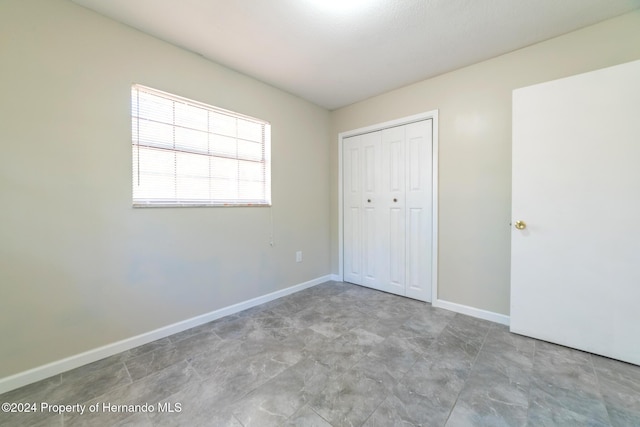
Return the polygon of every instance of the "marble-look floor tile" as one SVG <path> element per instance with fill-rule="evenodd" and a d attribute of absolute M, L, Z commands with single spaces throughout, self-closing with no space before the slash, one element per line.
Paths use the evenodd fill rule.
<path fill-rule="evenodd" d="M 304 354 L 312 354 L 324 348 L 331 340 L 325 336 L 309 328 L 298 330 L 294 331 L 282 341 L 282 345 L 287 345 L 296 347 L 303 350 Z"/>
<path fill-rule="evenodd" d="M 501 401 L 497 402 L 493 402 L 494 397 L 482 396 L 481 398 L 470 400 L 463 400 L 457 403 L 446 424 L 446 427 L 515 427 L 527 425 L 527 412 L 526 407 L 515 406 Z"/>
<path fill-rule="evenodd" d="M 255 321 L 251 316 L 239 316 L 228 320 L 224 318 L 213 323 L 211 328 L 213 332 L 221 338 L 226 339 L 236 339 L 241 338 L 249 334 L 256 328 Z"/>
<path fill-rule="evenodd" d="M 353 371 L 359 375 L 383 385 L 388 392 L 392 391 L 398 381 L 387 368 L 385 364 L 385 360 L 379 358 L 368 354 L 358 361 L 350 370 Z"/>
<path fill-rule="evenodd" d="M 329 369 L 312 358 L 311 357 L 307 357 L 289 368 L 288 371 L 291 371 L 294 375 L 302 380 L 304 384 L 304 387 L 301 392 L 309 399 L 313 396 L 317 396 L 326 386 L 331 379 L 331 377 Z"/>
<path fill-rule="evenodd" d="M 500 353 L 507 351 L 514 351 L 532 359 L 534 355 L 535 347 L 535 340 L 531 338 L 509 332 L 508 327 L 495 324 L 489 331 L 483 345 L 482 350 L 487 352 Z"/>
<path fill-rule="evenodd" d="M 424 357 L 416 362 L 400 382 L 410 391 L 423 397 L 430 401 L 435 402 L 442 407 L 447 409 L 447 413 L 453 406 L 468 377 L 471 367 L 471 361 L 458 357 L 454 354 L 449 354 L 443 353 L 438 357 Z"/>
<path fill-rule="evenodd" d="M 52 403 L 58 403 L 75 404 L 85 402 L 103 394 L 114 388 L 133 383 L 123 362 L 118 362 L 109 364 L 97 362 L 63 373 L 62 376 L 62 382 L 59 388 L 55 389 L 47 396 L 45 401 Z"/>
<path fill-rule="evenodd" d="M 434 348 L 444 350 L 448 348 L 453 348 L 461 350 L 470 358 L 475 358 L 483 344 L 484 340 L 488 333 L 490 326 L 487 322 L 481 322 L 477 319 L 472 320 L 469 317 L 458 314 L 452 319 L 438 336 L 432 345 Z"/>
<path fill-rule="evenodd" d="M 256 426 L 260 427 L 277 426 L 283 423 L 323 389 L 327 379 L 326 368 L 311 359 L 307 359 L 286 370 L 257 388 L 242 398 L 233 405 L 233 414 L 245 427 Z"/>
<path fill-rule="evenodd" d="M 0 414 L 0 425 L 26 427 L 94 425 L 133 426 L 230 426 L 267 425 L 332 427 L 355 426 L 405 427 L 414 426 L 594 426 L 623 427 L 640 426 L 640 367 L 511 333 L 505 326 L 436 308 L 425 303 L 355 285 L 338 282 L 327 282 L 115 355 L 1 395 L 0 402 L 34 402 L 126 405 L 147 403 L 161 405 L 162 411 L 129 413 L 125 411 L 87 414 Z"/>
<path fill-rule="evenodd" d="M 308 405 L 306 405 L 288 419 L 281 427 L 333 427 L 329 423 L 312 410 Z"/>
<path fill-rule="evenodd" d="M 0 403 L 33 403 L 48 402 L 51 394 L 62 385 L 62 375 L 56 375 L 51 377 L 25 386 L 0 395 Z M 36 413 L 39 415 L 31 415 L 27 413 L 22 414 L 0 411 L 0 425 L 5 425 L 9 419 L 25 419 L 36 416 L 41 418 L 40 412 Z"/>
<path fill-rule="evenodd" d="M 454 330 L 447 327 L 427 349 L 424 353 L 435 352 L 436 354 L 441 353 L 455 353 L 471 361 L 476 358 L 482 345 L 482 340 L 478 338 L 467 339 L 458 334 L 459 331 Z"/>
<path fill-rule="evenodd" d="M 262 347 L 260 353 L 255 355 L 255 360 L 260 361 L 263 366 L 263 377 L 267 379 L 271 378 L 291 366 L 297 363 L 305 357 L 306 352 L 294 344 L 284 341 L 273 341 Z M 247 351 L 247 354 L 252 354 L 242 345 L 239 351 Z"/>
<path fill-rule="evenodd" d="M 566 357 L 564 354 L 558 354 L 542 352 L 536 352 L 533 368 L 533 376 L 540 382 L 561 388 L 572 389 L 598 390 L 598 381 L 593 367 L 588 358 L 586 362 L 580 358 L 576 359 Z"/>
<path fill-rule="evenodd" d="M 581 364 L 591 364 L 591 354 L 579 350 L 544 341 L 536 340 L 535 347 L 536 354 L 546 354 L 556 358 L 569 360 Z"/>
<path fill-rule="evenodd" d="M 432 346 L 436 339 L 432 337 L 428 336 L 421 335 L 414 332 L 408 331 L 402 327 L 389 335 L 404 340 L 410 347 L 414 351 L 420 354 L 427 352 L 431 346 Z"/>
<path fill-rule="evenodd" d="M 528 391 L 531 381 L 533 369 L 533 358 L 516 350 L 506 350 L 500 353 L 488 352 L 483 349 L 479 354 L 473 365 L 469 379 L 477 379 L 500 380 L 505 383 L 512 385 L 526 392 Z"/>
<path fill-rule="evenodd" d="M 310 328 L 313 325 L 322 322 L 327 321 L 328 318 L 326 314 L 322 313 L 317 306 L 313 305 L 305 308 L 300 311 L 294 316 L 290 317 L 292 327 L 302 330 Z"/>
<path fill-rule="evenodd" d="M 275 307 L 271 309 L 272 312 L 278 315 L 289 318 L 294 317 L 298 313 L 307 307 L 307 305 L 304 300 L 300 299 L 300 300 L 292 298 L 286 298 L 282 303 Z"/>
<path fill-rule="evenodd" d="M 240 398 L 267 380 L 263 371 L 264 367 L 264 359 L 258 356 L 253 356 L 249 358 L 238 357 L 236 351 L 241 348 L 239 344 L 234 350 L 228 347 L 224 349 L 224 354 L 211 354 L 205 353 L 195 358 L 191 361 L 195 369 L 202 377 L 219 385 L 225 389 L 227 394 L 235 400 Z"/>
<path fill-rule="evenodd" d="M 356 345 L 361 349 L 362 353 L 367 353 L 371 351 L 376 345 L 384 341 L 384 338 L 380 336 L 361 328 L 357 327 L 352 329 L 343 335 L 341 339 L 347 340 L 352 342 Z"/>
<path fill-rule="evenodd" d="M 416 351 L 414 345 L 406 339 L 395 336 L 390 336 L 372 348 L 369 355 L 377 359 L 379 364 L 395 379 L 399 380 L 404 376 L 420 357 L 420 353 Z"/>
<path fill-rule="evenodd" d="M 230 409 L 233 399 L 221 385 L 211 380 L 207 379 L 194 383 L 161 401 L 160 404 L 175 409 L 179 403 L 179 409 L 172 412 L 155 412 L 148 415 L 154 427 L 205 426 L 225 426 L 242 427 L 241 423 L 234 417 Z"/>
<path fill-rule="evenodd" d="M 493 327 L 493 322 L 470 316 L 459 313 L 456 313 L 447 326 L 449 326 L 461 331 L 462 334 L 471 337 L 474 335 L 480 335 L 479 338 L 483 339 L 483 335 Z"/>
<path fill-rule="evenodd" d="M 280 298 L 274 300 L 263 303 L 244 310 L 235 314 L 239 317 L 247 317 L 256 318 L 265 315 L 266 312 L 268 316 L 269 315 L 273 314 L 273 310 L 280 306 L 284 303 L 290 299 L 288 298 Z"/>
<path fill-rule="evenodd" d="M 369 299 L 363 294 L 355 294 L 348 292 L 337 294 L 324 299 L 324 303 L 322 308 L 328 312 L 346 312 L 352 310 L 357 310 L 361 307 L 357 305 L 364 301 Z"/>
<path fill-rule="evenodd" d="M 129 350 L 123 353 L 127 356 L 122 360 L 126 360 L 131 358 L 136 357 L 149 352 L 154 351 L 171 346 L 172 341 L 171 337 L 169 337 L 157 340 L 151 342 Z M 187 331 L 193 331 L 197 328 L 192 328 Z"/>
<path fill-rule="evenodd" d="M 238 318 L 238 314 L 233 314 L 220 319 L 202 324 L 198 326 L 185 330 L 169 336 L 168 339 L 173 343 L 180 341 L 197 334 L 204 333 L 214 333 L 213 329 L 213 325 L 223 319 L 229 321 L 234 318 Z"/>
<path fill-rule="evenodd" d="M 0 425 L 4 427 L 63 427 L 63 422 L 62 415 L 55 414 L 43 413 L 39 411 L 33 412 L 0 412 Z M 41 402 L 34 402 L 39 406 Z M 4 399 L 2 403 L 7 402 Z"/>
<path fill-rule="evenodd" d="M 565 389 L 546 383 L 537 381 L 534 377 L 529 394 L 529 400 L 528 421 L 530 426 L 541 425 L 575 425 L 606 426 L 610 425 L 608 413 L 604 403 L 596 389 Z"/>
<path fill-rule="evenodd" d="M 533 363 L 533 358 L 512 348 L 508 348 L 502 353 L 495 353 L 484 350 L 484 346 L 474 364 L 447 422 L 447 426 L 523 426 L 527 424 L 528 399 Z"/>
<path fill-rule="evenodd" d="M 398 384 L 393 393 L 389 394 L 386 398 L 376 409 L 365 422 L 362 426 L 371 427 L 403 427 L 444 426 L 451 409 L 450 405 L 444 405 L 440 402 L 431 398 L 412 391 L 402 384 Z"/>
<path fill-rule="evenodd" d="M 18 406 L 15 407 L 16 412 L 6 411 L 0 411 L 0 425 L 13 427 L 49 425 L 47 423 L 54 425 L 62 425 L 62 417 L 49 414 L 44 414 L 38 410 L 41 402 L 49 402 L 49 396 L 62 385 L 62 375 L 56 375 L 54 376 L 19 388 L 0 395 L 0 403 L 23 403 L 36 404 L 36 410 L 27 412 L 17 412 Z"/>
<path fill-rule="evenodd" d="M 599 356 L 593 356 L 593 361 L 601 392 L 607 407 L 614 411 L 626 414 L 640 416 L 640 368 L 637 366 Z"/>
<path fill-rule="evenodd" d="M 324 298 L 339 294 L 348 290 L 352 290 L 354 288 L 361 288 L 367 290 L 369 289 L 342 282 L 329 281 L 329 282 L 324 283 L 302 291 L 305 297 L 320 297 Z"/>
<path fill-rule="evenodd" d="M 136 413 L 112 425 L 112 427 L 153 427 L 153 426 L 147 415 L 143 413 Z"/>
<path fill-rule="evenodd" d="M 459 396 L 446 425 L 450 427 L 465 426 L 507 427 L 514 426 L 525 426 L 527 422 L 528 400 L 528 386 L 524 386 L 498 368 L 488 368 L 470 376 Z"/>
<path fill-rule="evenodd" d="M 328 368 L 331 376 L 337 377 L 343 374 L 358 362 L 366 354 L 363 347 L 359 346 L 350 340 L 340 337 L 330 341 L 323 347 L 310 354 L 312 358 Z"/>
<path fill-rule="evenodd" d="M 378 319 L 382 321 L 404 322 L 410 318 L 412 313 L 406 309 L 406 307 L 403 301 L 398 301 L 394 300 L 390 300 L 386 303 L 377 301 L 369 301 L 360 304 L 360 309 L 370 313 Z"/>
<path fill-rule="evenodd" d="M 187 359 L 216 347 L 221 342 L 221 338 L 211 331 L 207 331 L 192 335 L 180 340 L 176 340 L 172 341 L 172 348 L 175 348 L 181 356 L 181 358 Z"/>
<path fill-rule="evenodd" d="M 381 320 L 377 319 L 373 319 L 366 323 L 359 326 L 360 329 L 365 330 L 381 337 L 386 338 L 390 336 L 396 332 L 401 327 L 404 322 L 403 319 L 389 319 Z"/>
<path fill-rule="evenodd" d="M 204 378 L 208 378 L 223 386 L 231 396 L 238 399 L 298 362 L 304 357 L 304 351 L 294 344 L 279 342 L 272 339 L 266 339 L 241 341 L 235 340 L 222 340 L 217 348 L 194 357 L 190 362 L 196 371 Z"/>
<path fill-rule="evenodd" d="M 442 332 L 449 324 L 455 316 L 453 313 L 442 310 L 437 310 L 426 308 L 418 312 L 409 313 L 410 315 L 400 329 L 402 331 L 409 335 L 416 336 L 421 336 L 433 339 L 439 336 Z"/>
<path fill-rule="evenodd" d="M 219 370 L 221 366 L 237 363 L 237 359 L 243 359 L 246 355 L 239 356 L 241 347 L 243 342 L 239 340 L 223 339 L 216 348 L 198 354 L 191 358 L 190 362 L 193 367 L 203 378 L 211 376 Z"/>
<path fill-rule="evenodd" d="M 349 309 L 345 308 L 335 311 L 333 307 L 326 307 L 329 309 L 323 313 L 326 315 L 336 323 L 341 325 L 348 330 L 351 330 L 357 328 L 362 328 L 362 326 L 367 325 L 377 320 L 374 316 L 367 312 L 359 310 L 359 308 L 351 308 Z M 322 311 L 323 307 L 318 308 Z"/>
<path fill-rule="evenodd" d="M 623 408 L 616 405 L 612 405 L 606 404 L 607 410 L 612 427 L 619 427 L 640 426 L 640 413 Z"/>
<path fill-rule="evenodd" d="M 193 335 L 162 348 L 126 360 L 125 364 L 133 382 L 155 372 L 182 361 L 187 360 L 203 352 L 216 348 L 222 340 L 215 334 L 206 332 Z"/>
<path fill-rule="evenodd" d="M 329 383 L 323 391 L 311 401 L 310 405 L 315 412 L 334 426 L 360 426 L 377 408 L 387 395 L 387 391 L 382 383 L 372 379 L 355 370 L 351 370 L 344 375 Z"/>
<path fill-rule="evenodd" d="M 311 325 L 310 328 L 314 331 L 323 335 L 328 338 L 333 339 L 337 338 L 349 331 L 349 328 L 342 324 L 334 322 L 328 315 L 321 320 Z"/>
<path fill-rule="evenodd" d="M 154 406 L 166 398 L 200 379 L 191 366 L 186 362 L 182 362 L 150 375 L 140 380 L 124 386 L 114 388 L 108 392 L 85 403 L 89 405 L 97 405 L 101 410 L 91 413 L 64 415 L 64 427 L 79 426 L 111 425 L 123 421 L 133 414 L 127 409 L 119 409 L 123 405 L 149 405 Z"/>

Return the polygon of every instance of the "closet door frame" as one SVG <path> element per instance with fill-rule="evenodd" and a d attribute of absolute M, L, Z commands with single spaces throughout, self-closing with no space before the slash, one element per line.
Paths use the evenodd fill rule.
<path fill-rule="evenodd" d="M 339 243 L 339 265 L 338 280 L 344 280 L 344 217 L 343 184 L 343 139 L 367 133 L 379 131 L 390 128 L 409 124 L 425 120 L 432 120 L 432 209 L 432 220 L 431 229 L 432 237 L 431 264 L 432 268 L 431 275 L 431 298 L 429 302 L 433 302 L 437 301 L 438 290 L 437 281 L 438 228 L 438 109 L 401 118 L 339 133 L 338 138 L 338 153 L 339 161 L 338 170 L 339 174 L 338 191 L 338 215 L 339 219 L 338 223 Z"/>

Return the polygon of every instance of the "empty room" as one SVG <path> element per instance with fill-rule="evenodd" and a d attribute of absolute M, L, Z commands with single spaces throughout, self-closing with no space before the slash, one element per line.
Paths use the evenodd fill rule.
<path fill-rule="evenodd" d="M 0 11 L 0 397 L 2 426 L 596 426 L 640 427 L 640 228 L 640 0 L 186 0 L 1 0 Z"/>

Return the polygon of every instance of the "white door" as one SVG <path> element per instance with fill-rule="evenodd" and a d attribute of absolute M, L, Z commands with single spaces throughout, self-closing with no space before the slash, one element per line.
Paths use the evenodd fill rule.
<path fill-rule="evenodd" d="M 344 281 L 360 284 L 362 280 L 362 219 L 362 171 L 361 164 L 362 150 L 359 135 L 343 139 L 343 163 L 344 167 L 343 180 L 343 216 L 344 230 L 343 235 L 344 257 Z"/>
<path fill-rule="evenodd" d="M 433 236 L 432 232 L 433 212 L 433 120 L 427 120 L 406 125 L 405 171 L 406 181 L 405 187 L 406 227 L 405 255 L 406 259 L 406 296 L 425 301 L 431 301 L 432 281 L 432 261 Z"/>
<path fill-rule="evenodd" d="M 381 179 L 381 190 L 379 199 L 381 224 L 379 229 L 381 249 L 379 256 L 379 261 L 381 268 L 381 290 L 405 296 L 405 269 L 406 265 L 405 248 L 406 233 L 405 208 L 405 126 L 398 126 L 378 132 L 382 138 L 382 166 L 379 172 Z"/>
<path fill-rule="evenodd" d="M 344 280 L 350 282 L 425 301 L 431 301 L 432 256 L 432 119 L 389 128 L 343 139 L 343 214 Z"/>
<path fill-rule="evenodd" d="M 516 90 L 513 94 L 513 166 L 512 211 L 513 221 L 525 221 L 526 228 L 512 230 L 511 293 L 511 331 L 640 365 L 640 308 L 640 97 L 640 60 L 635 62 Z"/>
<path fill-rule="evenodd" d="M 362 207 L 362 233 L 361 237 L 363 274 L 360 284 L 378 289 L 380 289 L 380 267 L 379 262 L 381 246 L 380 240 L 381 236 L 377 231 L 380 226 L 379 211 L 380 176 L 379 172 L 381 161 L 381 144 L 379 132 L 360 135 L 362 155 L 362 190 L 360 194 L 360 200 Z"/>
<path fill-rule="evenodd" d="M 351 137 L 343 139 L 343 159 L 345 172 L 343 176 L 344 220 L 344 280 L 350 282 L 380 289 L 379 269 L 380 247 L 380 234 L 376 232 L 380 225 L 378 205 L 380 188 L 380 132 Z"/>

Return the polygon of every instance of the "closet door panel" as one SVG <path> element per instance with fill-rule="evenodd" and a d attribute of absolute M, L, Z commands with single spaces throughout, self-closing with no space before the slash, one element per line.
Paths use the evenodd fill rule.
<path fill-rule="evenodd" d="M 406 190 L 407 234 L 406 251 L 406 296 L 426 301 L 431 301 L 431 288 L 432 232 L 431 228 L 432 220 L 432 119 L 406 125 L 406 162 L 407 168 L 406 173 L 407 181 Z"/>
<path fill-rule="evenodd" d="M 380 236 L 378 232 L 380 225 L 380 213 L 379 202 L 381 181 L 380 177 L 381 151 L 381 136 L 379 131 L 367 134 L 361 135 L 361 148 L 363 155 L 361 162 L 361 174 L 363 182 L 363 190 L 360 196 L 360 203 L 363 208 L 362 218 L 363 222 L 362 248 L 363 266 L 362 284 L 380 290 L 380 266 L 378 261 L 381 248 Z"/>
<path fill-rule="evenodd" d="M 385 281 L 383 285 L 386 291 L 405 296 L 405 217 L 403 209 L 395 208 L 390 208 L 388 211 L 389 246 L 385 248 L 384 258 L 388 269 L 385 269 L 386 276 L 384 277 Z"/>
<path fill-rule="evenodd" d="M 405 130 L 402 126 L 382 130 L 382 166 L 380 173 L 382 180 L 382 185 L 380 197 L 381 217 L 382 226 L 380 227 L 381 239 L 382 237 L 380 256 L 382 290 L 405 296 L 405 243 L 406 239 L 405 210 Z"/>
<path fill-rule="evenodd" d="M 363 258 L 363 273 L 362 284 L 379 290 L 380 286 L 378 276 L 379 267 L 378 262 L 378 256 L 379 249 L 377 245 L 379 238 L 377 235 L 378 223 L 376 210 L 367 208 L 363 210 L 363 232 L 362 236 Z"/>
<path fill-rule="evenodd" d="M 343 139 L 343 161 L 344 165 L 343 186 L 343 216 L 344 232 L 343 236 L 344 258 L 344 280 L 351 283 L 362 284 L 362 226 L 361 222 L 362 212 L 361 203 L 362 199 L 361 170 L 360 162 L 362 150 L 359 136 Z"/>

